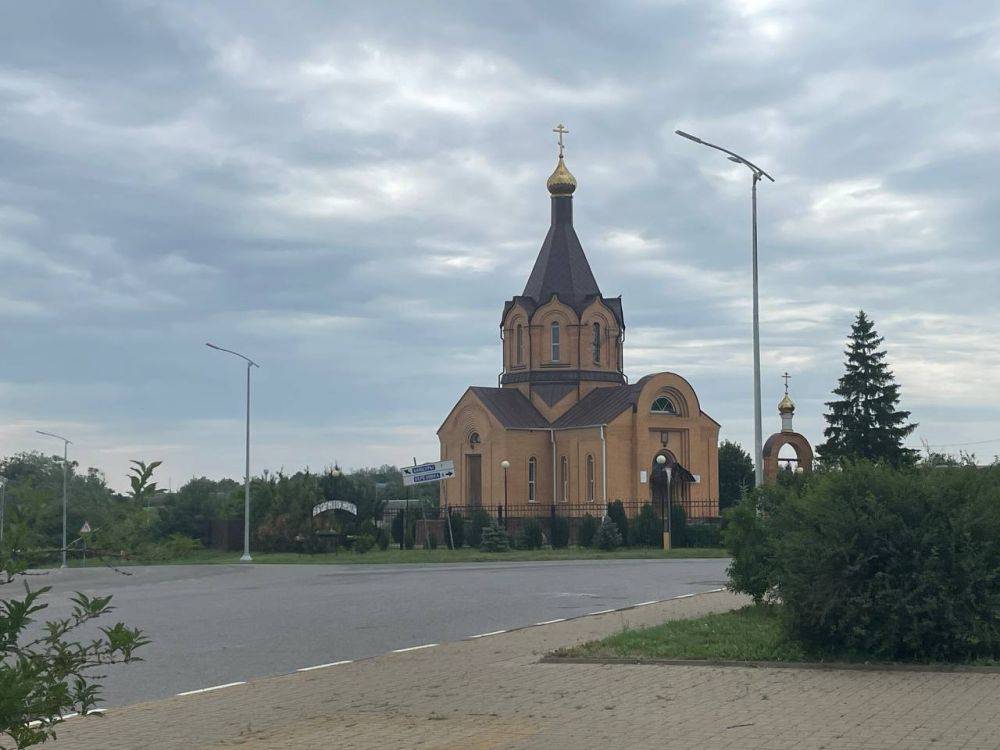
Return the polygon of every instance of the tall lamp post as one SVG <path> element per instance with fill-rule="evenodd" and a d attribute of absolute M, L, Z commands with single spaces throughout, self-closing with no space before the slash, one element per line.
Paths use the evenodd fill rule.
<path fill-rule="evenodd" d="M 500 465 L 503 470 L 504 482 L 504 522 L 505 532 L 508 528 L 508 470 L 510 466 L 510 462 L 506 459 L 501 461 Z"/>
<path fill-rule="evenodd" d="M 251 507 L 250 484 L 250 403 L 251 367 L 259 367 L 258 364 L 246 356 L 234 351 L 217 346 L 211 343 L 205 345 L 216 350 L 232 354 L 247 362 L 246 387 L 246 424 L 245 501 L 244 538 L 244 552 L 240 559 L 244 562 L 252 561 L 250 550 L 250 511 Z"/>
<path fill-rule="evenodd" d="M 72 442 L 64 437 L 59 435 L 47 432 L 36 430 L 38 434 L 61 440 L 64 442 L 63 481 L 63 502 L 62 525 L 61 564 L 61 568 L 67 568 L 67 518 L 68 496 L 68 445 Z"/>
<path fill-rule="evenodd" d="M 671 489 L 672 467 L 668 466 L 664 466 L 667 461 L 666 456 L 661 454 L 656 457 L 656 463 L 663 468 L 667 482 L 667 489 L 665 497 L 661 501 L 661 515 L 665 528 L 663 535 L 663 547 L 665 551 L 671 550 L 672 518 Z"/>
<path fill-rule="evenodd" d="M 755 461 L 755 483 L 758 487 L 763 484 L 761 395 L 758 282 L 757 219 L 757 184 L 762 176 L 774 182 L 773 178 L 762 169 L 746 159 L 727 149 L 713 144 L 680 130 L 675 130 L 676 134 L 701 145 L 723 152 L 729 160 L 747 167 L 752 173 L 752 274 L 753 296 L 753 353 L 754 357 Z"/>
<path fill-rule="evenodd" d="M 3 548 L 5 515 L 5 487 L 8 481 L 6 477 L 0 475 L 0 552 Z"/>

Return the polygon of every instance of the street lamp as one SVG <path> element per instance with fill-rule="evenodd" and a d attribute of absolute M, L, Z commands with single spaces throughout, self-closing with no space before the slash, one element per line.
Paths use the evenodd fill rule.
<path fill-rule="evenodd" d="M 661 500 L 661 516 L 666 527 L 666 531 L 663 534 L 663 549 L 668 552 L 671 548 L 672 522 L 671 487 L 672 467 L 668 466 L 664 466 L 667 461 L 667 457 L 661 454 L 656 457 L 656 463 L 663 468 L 667 481 L 667 490 L 665 498 Z"/>
<path fill-rule="evenodd" d="M 62 569 L 67 567 L 67 518 L 68 496 L 68 445 L 72 442 L 64 437 L 59 435 L 47 432 L 36 430 L 38 434 L 61 440 L 64 442 L 63 483 L 62 546 L 61 565 Z"/>
<path fill-rule="evenodd" d="M 251 506 L 250 487 L 250 399 L 251 367 L 260 367 L 256 362 L 237 352 L 217 346 L 211 343 L 205 345 L 216 350 L 232 354 L 246 361 L 247 365 L 246 388 L 246 452 L 245 475 L 245 512 L 244 535 L 244 552 L 240 559 L 244 562 L 248 562 L 252 560 L 250 552 L 250 510 Z"/>
<path fill-rule="evenodd" d="M 507 473 L 511 463 L 506 459 L 501 461 L 500 465 L 503 470 L 504 480 L 504 521 L 505 531 L 508 531 L 508 477 Z"/>
<path fill-rule="evenodd" d="M 4 528 L 5 510 L 5 487 L 8 481 L 6 477 L 0 475 L 0 551 L 3 551 Z"/>
<path fill-rule="evenodd" d="M 762 428 L 761 405 L 759 322 L 757 230 L 757 182 L 764 176 L 774 183 L 774 178 L 748 160 L 729 150 L 713 144 L 680 130 L 675 130 L 676 134 L 694 142 L 725 153 L 730 161 L 744 165 L 752 171 L 752 273 L 753 295 L 753 346 L 754 362 L 755 454 L 755 483 L 757 487 L 763 484 L 762 450 Z"/>

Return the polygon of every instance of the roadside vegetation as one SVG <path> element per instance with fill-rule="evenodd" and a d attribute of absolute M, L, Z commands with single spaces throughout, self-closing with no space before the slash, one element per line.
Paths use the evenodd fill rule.
<path fill-rule="evenodd" d="M 732 557 L 729 573 L 732 590 L 750 595 L 756 604 L 746 610 L 626 633 L 573 650 L 571 654 L 656 658 L 988 664 L 1000 662 L 1000 460 L 983 467 L 971 455 L 955 458 L 929 453 L 923 461 L 902 443 L 915 427 L 898 407 L 899 393 L 872 322 L 862 311 L 851 329 L 845 371 L 830 401 L 820 467 L 814 474 L 782 474 L 776 484 L 757 489 L 726 513 L 723 536 Z"/>

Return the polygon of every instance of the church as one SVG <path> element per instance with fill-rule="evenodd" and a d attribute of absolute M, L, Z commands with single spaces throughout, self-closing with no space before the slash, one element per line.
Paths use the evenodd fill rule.
<path fill-rule="evenodd" d="M 504 302 L 500 325 L 502 368 L 497 387 L 472 386 L 466 390 L 438 430 L 442 458 L 454 461 L 456 477 L 441 484 L 441 506 L 504 506 L 505 496 L 510 506 L 564 507 L 566 515 L 601 515 L 609 500 L 631 501 L 633 507 L 653 499 L 651 479 L 661 454 L 675 479 L 672 499 L 686 506 L 690 518 L 718 515 L 718 424 L 703 409 L 693 385 L 674 372 L 651 373 L 631 384 L 624 373 L 625 322 L 621 297 L 604 297 L 573 226 L 574 194 L 578 184 L 564 162 L 563 127 L 559 125 L 559 160 L 547 183 L 551 204 L 551 223 L 523 291 Z"/>

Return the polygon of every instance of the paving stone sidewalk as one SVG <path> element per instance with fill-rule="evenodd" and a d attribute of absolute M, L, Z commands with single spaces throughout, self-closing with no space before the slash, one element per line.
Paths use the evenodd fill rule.
<path fill-rule="evenodd" d="M 993 750 L 1000 747 L 1000 674 L 745 668 L 700 666 L 540 664 L 539 657 L 555 648 L 601 637 L 622 629 L 731 609 L 746 600 L 724 591 L 570 621 L 280 677 L 257 680 L 242 686 L 115 709 L 103 717 L 72 718 L 61 727 L 54 750 L 111 750 L 216 748 L 317 750 L 331 748 L 439 748 L 471 750 L 550 748 L 817 749 L 958 748 Z"/>

